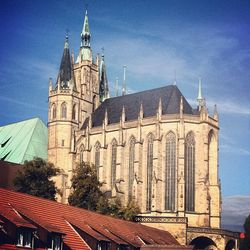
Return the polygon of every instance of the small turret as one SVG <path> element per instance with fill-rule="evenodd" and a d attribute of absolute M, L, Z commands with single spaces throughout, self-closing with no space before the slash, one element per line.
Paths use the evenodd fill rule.
<path fill-rule="evenodd" d="M 143 106 L 143 105 L 141 102 L 139 113 L 139 119 L 142 120 L 144 115 Z"/>

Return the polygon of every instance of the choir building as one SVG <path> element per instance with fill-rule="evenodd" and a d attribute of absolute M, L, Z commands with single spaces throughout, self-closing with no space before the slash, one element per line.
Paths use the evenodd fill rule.
<path fill-rule="evenodd" d="M 62 194 L 61 202 L 66 203 L 70 191 L 72 172 L 76 164 L 83 161 L 93 163 L 96 169 L 99 180 L 103 183 L 102 189 L 108 197 L 119 197 L 124 204 L 132 200 L 136 201 L 141 210 L 141 214 L 137 216 L 137 221 L 144 224 L 166 230 L 172 233 L 181 244 L 193 244 L 202 249 L 230 249 L 237 248 L 237 240 L 235 234 L 221 229 L 221 190 L 218 172 L 218 136 L 219 128 L 218 115 L 216 107 L 212 115 L 209 114 L 201 91 L 200 83 L 197 101 L 199 106 L 193 109 L 175 84 L 132 94 L 126 94 L 124 85 L 122 96 L 110 97 L 104 55 L 93 58 L 90 40 L 91 36 L 87 12 L 86 10 L 82 32 L 80 36 L 80 46 L 79 53 L 76 58 L 70 55 L 69 42 L 66 36 L 58 77 L 54 85 L 50 79 L 49 88 L 48 140 L 48 160 L 53 163 L 62 170 L 62 174 L 57 178 L 56 183 Z"/>

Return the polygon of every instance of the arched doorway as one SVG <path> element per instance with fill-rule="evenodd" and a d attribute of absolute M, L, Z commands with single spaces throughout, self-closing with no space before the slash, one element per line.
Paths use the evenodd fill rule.
<path fill-rule="evenodd" d="M 217 250 L 217 247 L 214 241 L 207 237 L 201 236 L 202 237 L 198 237 L 194 239 L 193 239 L 189 245 L 193 245 L 194 246 L 194 250 Z"/>
<path fill-rule="evenodd" d="M 225 250 L 231 250 L 235 249 L 235 241 L 233 240 L 229 240 L 226 245 Z"/>

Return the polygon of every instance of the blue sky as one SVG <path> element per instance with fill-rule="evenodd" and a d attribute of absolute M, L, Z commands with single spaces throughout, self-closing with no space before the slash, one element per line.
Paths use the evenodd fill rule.
<path fill-rule="evenodd" d="M 250 194 L 250 76 L 250 14 L 250 1 L 221 1 L 217 0 L 201 1 L 155 0 L 157 1 L 141 0 L 134 1 L 124 0 L 120 1 L 100 0 L 85 1 L 79 0 L 56 0 L 52 1 L 38 0 L 0 0 L 0 7 L 0 121 L 0 126 L 33 117 L 40 117 L 46 124 L 47 120 L 47 111 L 48 81 L 49 77 L 56 79 L 62 53 L 66 30 L 69 29 L 70 49 L 77 55 L 80 44 L 80 34 L 82 27 L 85 8 L 85 4 L 88 4 L 89 19 L 92 36 L 92 46 L 94 55 L 104 47 L 107 72 L 111 91 L 113 95 L 115 78 L 118 76 L 121 84 L 123 65 L 127 65 L 127 83 L 129 92 L 135 92 L 156 87 L 172 84 L 176 73 L 177 85 L 192 105 L 196 107 L 198 77 L 202 77 L 203 93 L 211 115 L 213 111 L 213 105 L 217 104 L 220 117 L 220 158 L 219 165 L 223 199 L 231 202 L 249 200 Z"/>

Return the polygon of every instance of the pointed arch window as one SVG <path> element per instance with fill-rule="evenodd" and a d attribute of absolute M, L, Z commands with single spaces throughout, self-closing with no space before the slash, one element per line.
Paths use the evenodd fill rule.
<path fill-rule="evenodd" d="M 129 148 L 129 166 L 128 183 L 128 195 L 129 201 L 131 201 L 133 197 L 133 189 L 134 173 L 134 169 L 135 153 L 135 139 L 133 136 L 130 141 Z"/>
<path fill-rule="evenodd" d="M 116 178 L 116 172 L 117 156 L 117 144 L 116 140 L 113 140 L 111 150 L 111 188 L 113 188 L 115 184 Z"/>
<path fill-rule="evenodd" d="M 176 186 L 176 138 L 175 133 L 171 132 L 167 134 L 166 141 L 166 160 L 165 165 L 166 163 L 165 176 L 165 210 L 167 210 L 174 211 L 175 209 Z"/>
<path fill-rule="evenodd" d="M 152 186 L 153 168 L 153 140 L 154 138 L 152 134 L 151 133 L 148 137 L 147 152 L 147 189 L 146 196 L 147 194 L 146 206 L 146 210 L 149 211 L 151 210 L 152 200 Z"/>
<path fill-rule="evenodd" d="M 74 104 L 72 110 L 72 120 L 76 120 L 76 104 Z"/>
<path fill-rule="evenodd" d="M 52 118 L 53 120 L 56 119 L 56 106 L 57 105 L 53 104 L 51 109 L 52 111 Z"/>
<path fill-rule="evenodd" d="M 95 164 L 97 176 L 98 180 L 99 179 L 100 161 L 100 150 L 101 146 L 99 142 L 97 142 L 95 148 Z"/>
<path fill-rule="evenodd" d="M 61 118 L 65 118 L 63 119 L 67 118 L 67 108 L 66 103 L 62 103 L 61 106 Z"/>
<path fill-rule="evenodd" d="M 80 150 L 80 163 L 83 163 L 84 159 L 84 147 L 85 146 L 81 145 Z"/>
<path fill-rule="evenodd" d="M 188 211 L 195 211 L 195 140 L 193 132 L 191 132 L 186 136 L 185 145 L 185 210 Z"/>

